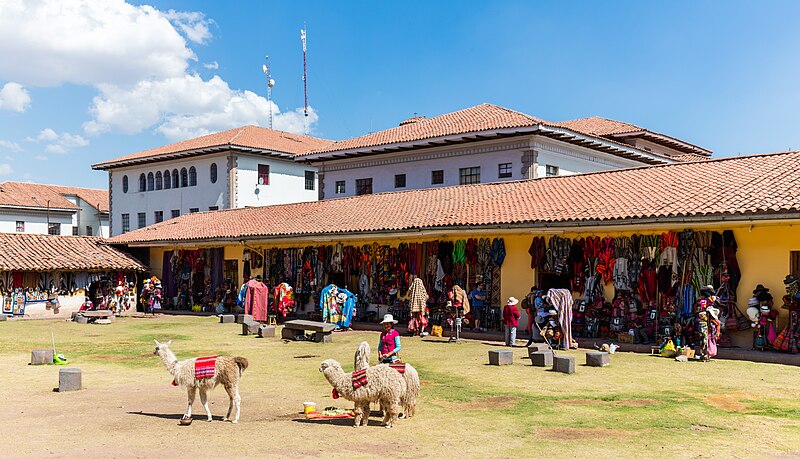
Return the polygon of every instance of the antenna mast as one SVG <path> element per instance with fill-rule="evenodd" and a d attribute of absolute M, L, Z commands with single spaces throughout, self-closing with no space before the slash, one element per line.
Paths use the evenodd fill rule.
<path fill-rule="evenodd" d="M 273 127 L 273 112 L 271 98 L 271 91 L 275 84 L 275 80 L 271 78 L 271 71 L 269 63 L 269 57 L 265 56 L 266 63 L 262 65 L 263 72 L 266 76 L 267 80 L 267 97 L 269 109 L 269 128 L 272 129 Z"/>
<path fill-rule="evenodd" d="M 307 59 L 306 30 L 306 25 L 305 22 L 302 30 L 301 28 L 300 34 L 302 43 L 303 55 L 303 72 L 304 94 L 304 126 L 305 134 L 308 135 L 309 131 L 308 108 L 307 76 Z"/>

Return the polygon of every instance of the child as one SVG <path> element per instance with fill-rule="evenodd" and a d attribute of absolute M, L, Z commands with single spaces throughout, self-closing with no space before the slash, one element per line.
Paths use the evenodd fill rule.
<path fill-rule="evenodd" d="M 505 346 L 514 346 L 516 343 L 516 333 L 518 325 L 518 320 L 520 317 L 520 313 L 517 307 L 518 300 L 513 296 L 508 299 L 506 306 L 503 310 L 503 321 L 505 328 Z"/>

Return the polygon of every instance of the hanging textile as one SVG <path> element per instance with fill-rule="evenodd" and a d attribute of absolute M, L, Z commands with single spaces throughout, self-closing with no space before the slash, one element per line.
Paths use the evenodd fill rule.
<path fill-rule="evenodd" d="M 292 287 L 286 283 L 281 283 L 275 287 L 273 291 L 274 305 L 277 312 L 281 314 L 282 317 L 286 317 L 287 314 L 294 311 L 294 293 Z"/>
<path fill-rule="evenodd" d="M 257 321 L 267 321 L 268 317 L 268 289 L 264 283 L 252 278 L 246 285 L 246 289 L 244 305 L 245 313 L 253 316 L 253 319 Z"/>
<path fill-rule="evenodd" d="M 561 347 L 568 350 L 572 345 L 573 340 L 572 333 L 572 313 L 573 299 L 570 290 L 566 289 L 550 289 L 548 292 L 550 302 L 556 309 L 558 313 L 558 321 L 563 333 Z"/>
<path fill-rule="evenodd" d="M 412 282 L 407 295 L 408 298 L 411 315 L 408 328 L 413 331 L 423 330 L 427 325 L 427 321 L 425 317 L 428 295 L 421 278 L 415 277 Z"/>
<path fill-rule="evenodd" d="M 454 306 L 461 306 L 463 309 L 464 316 L 470 312 L 470 305 L 467 292 L 462 288 L 458 285 L 454 285 L 451 290 L 452 296 L 452 301 Z"/>
<path fill-rule="evenodd" d="M 614 265 L 613 274 L 613 281 L 616 291 L 630 291 L 630 279 L 628 271 L 628 259 L 623 257 L 617 257 Z"/>
<path fill-rule="evenodd" d="M 545 259 L 546 249 L 545 242 L 545 238 L 541 236 L 534 237 L 528 250 L 528 252 L 531 256 L 531 263 L 530 265 L 531 269 L 541 269 Z"/>
<path fill-rule="evenodd" d="M 490 251 L 491 260 L 494 265 L 498 267 L 501 267 L 505 258 L 506 254 L 504 240 L 503 238 L 496 238 L 492 240 L 492 245 Z"/>

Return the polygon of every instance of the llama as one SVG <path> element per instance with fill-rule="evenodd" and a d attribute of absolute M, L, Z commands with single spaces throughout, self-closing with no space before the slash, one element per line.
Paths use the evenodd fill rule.
<path fill-rule="evenodd" d="M 420 388 L 420 380 L 417 370 L 406 362 L 405 367 L 404 379 L 407 387 L 406 396 L 403 400 L 403 413 L 400 417 L 412 417 L 415 413 L 415 408 Z M 365 369 L 369 367 L 371 351 L 369 344 L 365 341 L 360 343 L 354 356 L 354 370 L 357 371 Z"/>
<path fill-rule="evenodd" d="M 188 394 L 188 407 L 183 419 L 191 419 L 192 413 L 192 405 L 194 401 L 196 392 L 199 388 L 200 400 L 208 416 L 207 421 L 212 421 L 212 416 L 207 401 L 207 393 L 219 384 L 223 385 L 230 398 L 229 410 L 223 421 L 229 420 L 234 406 L 236 407 L 236 413 L 232 423 L 237 423 L 240 416 L 240 405 L 241 399 L 238 389 L 238 385 L 242 374 L 248 366 L 248 360 L 243 357 L 217 356 L 215 364 L 213 377 L 204 379 L 197 379 L 195 375 L 195 359 L 190 359 L 178 361 L 175 355 L 169 348 L 171 341 L 162 344 L 155 340 L 156 344 L 154 355 L 158 355 L 169 373 L 173 375 L 175 384 L 187 390 Z"/>
<path fill-rule="evenodd" d="M 354 427 L 367 426 L 370 413 L 370 402 L 377 402 L 385 408 L 383 422 L 387 428 L 391 428 L 396 420 L 401 409 L 401 402 L 405 396 L 406 386 L 404 379 L 398 372 L 385 365 L 381 365 L 366 369 L 367 383 L 357 388 L 353 387 L 352 373 L 345 373 L 337 361 L 329 359 L 322 362 L 319 370 L 323 373 L 327 380 L 341 397 L 354 402 L 355 406 L 355 412 Z"/>

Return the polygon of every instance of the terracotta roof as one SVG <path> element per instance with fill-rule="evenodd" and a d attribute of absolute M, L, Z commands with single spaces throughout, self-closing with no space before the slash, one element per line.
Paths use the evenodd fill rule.
<path fill-rule="evenodd" d="M 102 212 L 109 212 L 108 192 L 104 190 L 33 183 L 7 181 L 0 183 L 0 206 L 24 207 L 46 209 L 49 205 L 50 210 L 79 210 L 79 206 L 66 199 L 63 195 L 75 195 Z"/>
<path fill-rule="evenodd" d="M 485 103 L 480 105 L 431 118 L 417 117 L 406 120 L 399 126 L 389 129 L 372 133 L 362 136 L 334 142 L 303 154 L 321 153 L 392 144 L 466 133 L 518 127 L 530 127 L 546 122 L 541 119 L 492 104 Z"/>
<path fill-rule="evenodd" d="M 249 125 L 188 140 L 120 157 L 115 159 L 95 164 L 91 168 L 101 170 L 128 164 L 154 161 L 180 153 L 198 153 L 208 150 L 219 150 L 240 147 L 285 154 L 291 156 L 298 155 L 314 149 L 321 148 L 333 142 L 327 140 Z"/>
<path fill-rule="evenodd" d="M 575 131 L 607 138 L 620 138 L 625 137 L 631 134 L 636 134 L 635 137 L 642 137 L 655 143 L 658 143 L 683 152 L 709 156 L 712 152 L 709 150 L 673 137 L 653 131 L 628 123 L 596 116 L 554 123 L 555 124 Z"/>
<path fill-rule="evenodd" d="M 87 236 L 64 236 L 37 234 L 0 233 L 0 271 L 82 271 L 105 270 L 130 270 L 143 271 L 148 270 L 143 264 L 131 256 L 108 245 L 103 238 Z"/>
<path fill-rule="evenodd" d="M 218 239 L 253 239 L 275 237 L 311 236 L 448 228 L 517 225 L 523 227 L 598 225 L 619 222 L 644 222 L 651 220 L 727 219 L 800 213 L 800 151 L 730 158 L 518 181 L 395 192 L 304 203 L 189 214 L 112 238 L 112 243 L 148 243 L 156 245 L 160 241 L 196 241 Z"/>

